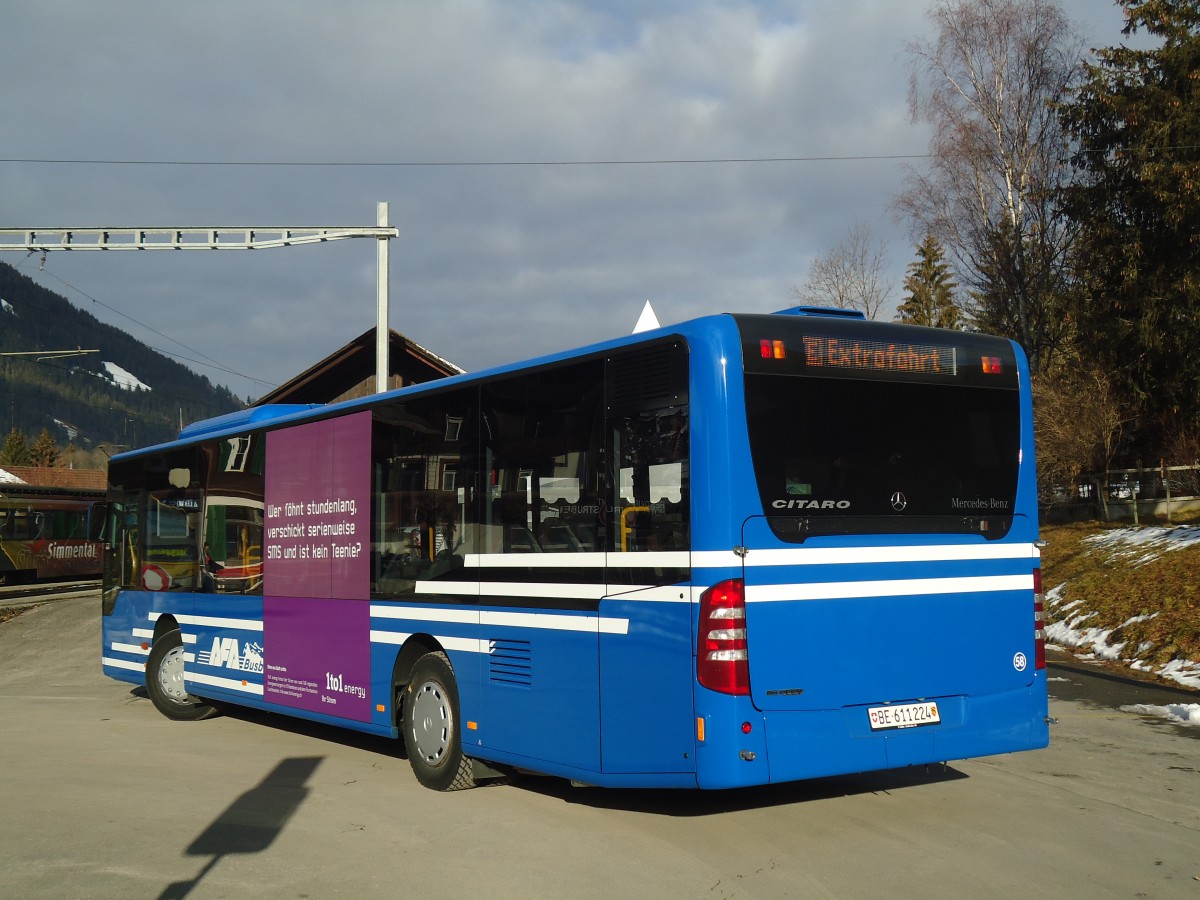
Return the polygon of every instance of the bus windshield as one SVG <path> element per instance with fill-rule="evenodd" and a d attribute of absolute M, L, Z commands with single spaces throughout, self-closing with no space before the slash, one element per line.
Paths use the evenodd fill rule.
<path fill-rule="evenodd" d="M 746 393 L 748 435 L 760 496 L 772 530 L 782 539 L 794 543 L 821 534 L 972 533 L 993 540 L 1004 536 L 1011 526 L 1020 460 L 1020 406 L 1012 355 L 1000 342 L 980 346 L 974 335 L 957 344 L 904 345 L 876 341 L 866 350 L 849 334 L 812 336 L 810 329 L 783 339 L 771 338 L 769 359 L 758 353 L 759 339 L 748 342 Z M 942 359 L 941 372 L 907 370 L 896 366 L 895 359 Z M 875 351 L 879 365 L 866 361 L 856 366 Z M 829 359 L 845 359 L 847 364 L 834 368 Z M 827 353 L 831 344 L 842 357 Z"/>

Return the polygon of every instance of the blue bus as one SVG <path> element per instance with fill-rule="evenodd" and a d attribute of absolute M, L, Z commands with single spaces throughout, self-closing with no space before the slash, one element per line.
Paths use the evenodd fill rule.
<path fill-rule="evenodd" d="M 325 406 L 264 406 L 193 424 L 173 442 L 112 457 L 102 631 L 104 674 L 141 686 L 168 718 L 202 720 L 222 704 L 238 704 L 401 739 L 417 780 L 429 788 L 453 791 L 504 771 L 529 770 L 596 786 L 722 789 L 908 766 L 1043 747 L 1049 742 L 1029 372 L 1022 351 L 1008 339 L 871 321 L 826 310 L 798 308 L 777 313 L 716 315 L 531 361 Z"/>

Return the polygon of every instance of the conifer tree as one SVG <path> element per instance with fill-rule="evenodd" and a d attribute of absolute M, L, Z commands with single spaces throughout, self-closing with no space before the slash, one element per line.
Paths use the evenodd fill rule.
<path fill-rule="evenodd" d="M 1110 47 L 1097 51 L 1097 64 L 1084 66 L 1085 80 L 1062 111 L 1063 124 L 1078 144 L 1073 161 L 1081 177 L 1064 192 L 1066 207 L 1080 227 L 1074 265 L 1084 288 L 1077 309 L 1080 350 L 1118 380 L 1118 389 L 1140 412 L 1138 443 L 1153 449 L 1159 441 L 1200 430 L 1200 229 L 1200 0 L 1117 0 L 1126 13 L 1126 36 L 1144 32 L 1162 43 L 1153 48 Z"/>
<path fill-rule="evenodd" d="M 56 442 L 47 429 L 43 428 L 40 434 L 30 449 L 29 454 L 32 465 L 47 468 L 57 466 L 60 460 L 61 454 Z"/>
<path fill-rule="evenodd" d="M 23 466 L 31 464 L 31 457 L 25 433 L 13 427 L 0 450 L 0 465 L 8 465 Z"/>
<path fill-rule="evenodd" d="M 909 264 L 904 284 L 907 295 L 904 301 L 898 308 L 898 321 L 909 324 L 955 329 L 960 327 L 960 313 L 954 301 L 954 290 L 956 285 L 940 244 L 932 234 L 928 234 L 917 249 L 917 260 Z"/>

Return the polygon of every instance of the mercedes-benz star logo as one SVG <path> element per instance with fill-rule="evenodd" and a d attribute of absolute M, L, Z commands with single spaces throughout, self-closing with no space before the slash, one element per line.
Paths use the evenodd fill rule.
<path fill-rule="evenodd" d="M 891 496 L 891 504 L 893 509 L 898 512 L 903 511 L 907 505 L 907 500 L 905 496 L 902 492 L 898 491 Z"/>

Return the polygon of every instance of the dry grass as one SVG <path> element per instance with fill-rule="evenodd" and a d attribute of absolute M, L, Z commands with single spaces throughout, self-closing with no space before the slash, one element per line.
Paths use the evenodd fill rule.
<path fill-rule="evenodd" d="M 1122 656 L 1158 666 L 1177 659 L 1200 661 L 1200 545 L 1162 552 L 1147 561 L 1146 554 L 1088 539 L 1120 527 L 1103 523 L 1075 523 L 1067 525 L 1044 526 L 1042 536 L 1049 543 L 1042 551 L 1044 587 L 1048 590 L 1067 582 L 1062 598 L 1048 612 L 1049 623 L 1067 618 L 1076 621 L 1090 613 L 1085 621 L 1088 628 L 1113 629 L 1108 644 L 1125 643 Z"/>
<path fill-rule="evenodd" d="M 33 605 L 25 606 L 0 608 L 0 623 L 4 623 L 17 616 L 35 607 Z"/>

